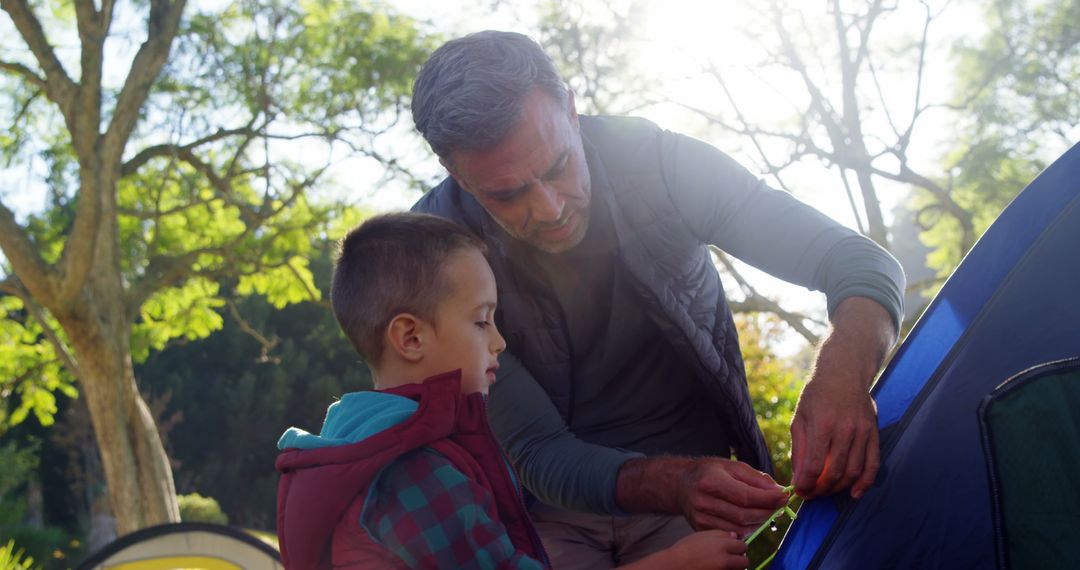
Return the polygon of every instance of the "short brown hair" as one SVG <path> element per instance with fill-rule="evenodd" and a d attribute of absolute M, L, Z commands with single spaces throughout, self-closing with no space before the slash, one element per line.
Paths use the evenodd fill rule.
<path fill-rule="evenodd" d="M 469 247 L 486 254 L 485 244 L 462 226 L 443 218 L 427 214 L 409 212 L 379 215 L 371 218 L 349 232 L 340 242 L 332 283 L 331 302 L 334 313 L 343 331 L 363 358 L 371 365 L 377 365 L 384 349 L 384 330 L 397 314 L 409 313 L 431 321 L 439 304 L 451 290 L 443 271 L 447 258 Z"/>

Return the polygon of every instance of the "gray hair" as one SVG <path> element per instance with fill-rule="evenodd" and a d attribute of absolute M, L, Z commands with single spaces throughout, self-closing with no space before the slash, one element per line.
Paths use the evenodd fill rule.
<path fill-rule="evenodd" d="M 497 145 L 519 120 L 523 100 L 536 88 L 541 88 L 562 104 L 566 104 L 568 92 L 552 61 L 535 41 L 523 34 L 488 30 L 451 40 L 436 50 L 423 65 L 413 85 L 412 113 L 416 128 L 425 138 L 435 153 L 445 160 L 452 151 L 486 149 Z"/>

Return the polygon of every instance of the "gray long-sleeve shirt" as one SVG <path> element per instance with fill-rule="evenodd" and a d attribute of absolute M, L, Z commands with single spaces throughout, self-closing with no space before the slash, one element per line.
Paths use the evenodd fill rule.
<path fill-rule="evenodd" d="M 590 214 L 590 231 L 580 246 L 561 255 L 536 254 L 530 262 L 541 266 L 562 308 L 574 354 L 574 403 L 569 427 L 523 364 L 511 354 L 504 354 L 498 380 L 492 389 L 489 413 L 493 429 L 520 470 L 526 486 L 542 501 L 569 509 L 618 514 L 614 488 L 619 467 L 631 457 L 661 453 L 729 455 L 727 439 L 690 367 L 679 360 L 626 283 L 614 255 L 604 250 L 616 246 L 605 232 L 604 200 L 594 194 Z M 664 131 L 660 164 L 668 193 L 686 225 L 702 240 L 780 278 L 826 293 L 830 313 L 847 296 L 866 296 L 881 303 L 899 322 L 904 277 L 897 263 L 872 241 L 835 222 L 786 193 L 769 188 L 725 154 L 698 140 Z"/>

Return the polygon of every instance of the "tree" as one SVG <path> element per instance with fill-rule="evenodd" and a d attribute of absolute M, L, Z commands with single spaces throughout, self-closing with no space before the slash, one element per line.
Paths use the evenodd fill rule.
<path fill-rule="evenodd" d="M 109 490 L 110 504 L 121 533 L 178 519 L 172 474 L 151 414 L 138 391 L 133 365 L 173 340 L 203 338 L 222 326 L 219 310 L 227 303 L 220 282 L 233 281 L 236 295 L 262 294 L 276 306 L 319 297 L 305 259 L 313 237 L 322 237 L 336 208 L 320 204 L 311 194 L 342 151 L 374 157 L 393 170 L 397 164 L 378 150 L 372 139 L 393 126 L 419 62 L 429 49 L 413 22 L 342 2 L 243 2 L 186 13 L 184 0 L 163 0 L 117 5 L 113 1 L 61 3 L 48 10 L 24 0 L 1 0 L 1 6 L 25 49 L 5 52 L 0 89 L 12 128 L 0 143 L 7 166 L 22 165 L 49 200 L 44 210 L 21 218 L 8 206 L 0 203 L 0 245 L 7 260 L 0 288 L 5 319 L 0 334 L 18 341 L 4 353 L 15 358 L 5 389 L 19 392 L 23 402 L 9 420 L 18 420 L 30 410 L 47 423 L 56 403 L 51 393 L 76 379 L 89 408 Z M 57 37 L 78 46 L 76 56 L 63 51 Z M 131 36 L 145 38 L 138 47 L 126 45 Z M 120 76 L 126 54 L 131 67 Z"/>
<path fill-rule="evenodd" d="M 988 27 L 983 35 L 960 42 L 955 49 L 958 100 L 969 100 L 969 110 L 956 121 L 957 139 L 942 161 L 943 168 L 949 173 L 958 203 L 971 213 L 975 231 L 980 235 L 1010 201 L 1037 173 L 1080 139 L 1080 30 L 1080 1 L 1046 2 L 1034 0 L 999 0 L 981 7 Z M 959 246 L 955 224 L 937 218 L 938 203 L 932 195 L 918 194 L 912 204 L 924 217 L 922 239 L 935 249 L 928 262 L 944 277 L 957 265 L 966 251 Z"/>
<path fill-rule="evenodd" d="M 637 55 L 635 41 L 643 7 L 640 0 L 619 2 L 608 0 L 603 2 L 587 3 L 574 0 L 547 0 L 537 5 L 537 40 L 556 64 L 575 96 L 577 109 L 580 113 L 599 114 L 628 114 L 655 103 L 650 94 L 656 83 L 655 76 L 643 73 L 633 62 Z"/>
<path fill-rule="evenodd" d="M 787 128 L 752 121 L 742 107 L 747 103 L 740 99 L 725 72 L 713 64 L 706 67 L 730 105 L 731 112 L 721 114 L 707 109 L 693 109 L 722 129 L 750 138 L 768 174 L 786 188 L 782 172 L 807 157 L 836 169 L 860 230 L 888 250 L 889 235 L 882 211 L 878 185 L 884 180 L 924 188 L 940 199 L 943 208 L 963 226 L 968 247 L 973 241 L 969 214 L 951 200 L 949 189 L 914 168 L 910 155 L 911 145 L 921 118 L 933 109 L 946 106 L 941 102 L 926 102 L 923 91 L 932 26 L 941 13 L 922 1 L 922 30 L 899 42 L 885 43 L 875 33 L 899 7 L 877 0 L 862 2 L 829 1 L 826 14 L 816 14 L 821 5 L 792 5 L 782 0 L 772 0 L 760 10 L 761 29 L 756 30 L 754 46 L 762 55 L 757 67 L 795 78 L 801 89 L 790 98 L 791 114 L 780 114 Z M 886 88 L 892 85 L 903 85 L 903 97 Z"/>
<path fill-rule="evenodd" d="M 317 434 L 328 405 L 346 393 L 372 388 L 370 373 L 341 330 L 331 311 L 315 302 L 301 302 L 278 310 L 259 296 L 236 302 L 236 311 L 228 311 L 222 331 L 207 338 L 155 353 L 138 367 L 148 400 L 164 402 L 163 417 L 178 419 L 166 435 L 166 445 L 174 466 L 178 493 L 198 492 L 216 498 L 232 523 L 250 528 L 273 529 L 278 475 L 272 468 L 277 451 L 276 442 L 287 426 L 297 426 Z M 331 255 L 328 246 L 310 259 L 316 284 L 324 294 L 328 293 L 331 279 Z M 250 326 L 275 345 L 269 353 L 259 340 L 242 331 Z"/>
<path fill-rule="evenodd" d="M 1058 3 L 1017 0 L 1002 0 L 984 8 L 989 31 L 976 40 L 961 39 L 950 61 L 942 21 L 955 6 L 927 1 L 907 3 L 829 1 L 823 13 L 818 5 L 796 6 L 777 0 L 765 5 L 759 14 L 760 26 L 747 32 L 762 57 L 754 75 L 789 76 L 800 89 L 784 91 L 793 111 L 774 122 L 750 115 L 746 108 L 749 101 L 728 72 L 714 65 L 707 68 L 729 105 L 729 112 L 696 108 L 692 109 L 725 131 L 750 138 L 765 170 L 787 189 L 785 172 L 807 159 L 835 171 L 839 188 L 844 188 L 859 230 L 892 250 L 891 231 L 881 210 L 882 189 L 889 186 L 896 195 L 914 194 L 914 200 L 899 199 L 913 210 L 924 241 L 934 249 L 927 262 L 939 274 L 933 279 L 910 282 L 908 288 L 932 294 L 1017 191 L 1076 138 L 1077 38 L 1075 22 L 1080 13 L 1076 2 Z M 945 75 L 957 78 L 947 89 L 930 90 Z M 940 143 L 951 149 L 943 155 L 927 148 Z M 933 124 L 956 128 L 927 133 Z M 908 23 L 906 27 L 888 25 L 890 18 Z M 959 137 L 948 137 L 941 132 L 958 132 Z"/>

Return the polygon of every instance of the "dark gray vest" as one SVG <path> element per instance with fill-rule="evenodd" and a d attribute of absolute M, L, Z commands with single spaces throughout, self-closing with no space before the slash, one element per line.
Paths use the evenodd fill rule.
<path fill-rule="evenodd" d="M 772 472 L 771 460 L 753 410 L 734 322 L 717 272 L 705 243 L 691 233 L 664 190 L 658 139 L 662 131 L 652 123 L 639 119 L 582 116 L 579 121 L 592 183 L 592 207 L 608 207 L 618 243 L 618 261 L 624 267 L 649 314 L 681 357 L 690 362 L 718 409 L 737 457 L 761 470 Z M 528 264 L 524 248 L 531 247 L 509 237 L 470 195 L 463 191 L 450 177 L 418 201 L 413 209 L 446 217 L 467 226 L 488 244 L 499 295 L 498 325 L 507 341 L 509 350 L 520 359 L 546 392 L 568 425 L 573 407 L 573 355 L 562 309 L 541 272 Z"/>

